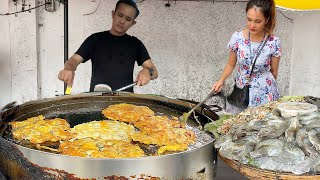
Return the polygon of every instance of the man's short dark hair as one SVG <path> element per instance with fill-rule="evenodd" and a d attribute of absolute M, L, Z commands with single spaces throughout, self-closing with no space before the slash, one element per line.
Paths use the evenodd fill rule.
<path fill-rule="evenodd" d="M 117 9 L 119 5 L 119 4 L 123 3 L 131 6 L 136 9 L 136 12 L 135 19 L 139 14 L 140 13 L 136 4 L 134 0 L 119 0 L 116 4 L 115 10 L 117 10 Z"/>

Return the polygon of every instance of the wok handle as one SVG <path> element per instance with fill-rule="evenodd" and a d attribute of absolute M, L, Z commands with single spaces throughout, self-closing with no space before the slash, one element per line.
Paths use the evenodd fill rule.
<path fill-rule="evenodd" d="M 1 107 L 0 114 L 0 122 L 2 122 L 4 120 L 14 112 L 18 109 L 18 107 L 16 103 L 18 102 L 14 101 L 10 103 L 9 103 L 2 108 Z"/>

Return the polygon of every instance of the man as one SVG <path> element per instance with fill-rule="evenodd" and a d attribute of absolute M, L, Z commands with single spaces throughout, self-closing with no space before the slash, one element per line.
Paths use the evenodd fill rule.
<path fill-rule="evenodd" d="M 92 63 L 92 74 L 90 87 L 90 91 L 94 90 L 95 85 L 100 84 L 108 84 L 114 90 L 132 83 L 133 81 L 133 72 L 135 61 L 137 61 L 138 65 L 144 67 L 138 74 L 135 80 L 139 86 L 142 86 L 148 84 L 150 80 L 156 79 L 158 76 L 158 72 L 153 63 L 144 45 L 140 40 L 133 36 L 127 35 L 126 31 L 136 23 L 135 18 L 140 14 L 136 4 L 133 0 L 119 0 L 116 5 L 115 9 L 112 13 L 112 25 L 111 30 L 93 34 L 86 39 L 75 54 L 65 62 L 64 69 L 59 72 L 58 78 L 63 81 L 69 86 L 72 87 L 76 69 L 78 65 L 91 59 Z M 126 91 L 133 92 L 133 88 L 131 88 Z"/>

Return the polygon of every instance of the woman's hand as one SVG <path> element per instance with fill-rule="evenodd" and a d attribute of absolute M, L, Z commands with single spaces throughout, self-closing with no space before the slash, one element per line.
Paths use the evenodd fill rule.
<path fill-rule="evenodd" d="M 218 80 L 220 81 L 218 81 L 212 86 L 212 90 L 214 90 L 216 92 L 220 92 L 222 89 L 224 85 L 224 81 Z"/>

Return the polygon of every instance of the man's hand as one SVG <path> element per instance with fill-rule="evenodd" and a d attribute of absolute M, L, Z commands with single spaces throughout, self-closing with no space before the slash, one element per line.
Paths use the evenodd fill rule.
<path fill-rule="evenodd" d="M 68 85 L 66 86 L 72 87 L 74 79 L 75 73 L 76 70 L 78 65 L 83 61 L 83 59 L 80 55 L 76 54 L 74 54 L 70 59 L 66 61 L 64 65 L 64 69 L 59 72 L 58 76 L 59 80 L 60 80 L 66 83 Z"/>
<path fill-rule="evenodd" d="M 64 82 L 69 86 L 72 87 L 74 79 L 75 73 L 75 71 L 69 70 L 61 70 L 58 75 L 59 80 L 60 80 Z"/>
<path fill-rule="evenodd" d="M 158 76 L 158 72 L 151 60 L 152 59 L 147 59 L 142 65 L 143 68 L 138 74 L 135 81 L 136 81 L 138 86 L 142 86 L 148 84 L 150 80 L 156 79 Z"/>
<path fill-rule="evenodd" d="M 136 78 L 136 81 L 138 86 L 142 86 L 148 84 L 150 82 L 151 78 L 150 73 L 149 75 L 149 70 L 147 68 L 143 68 L 138 74 Z"/>

